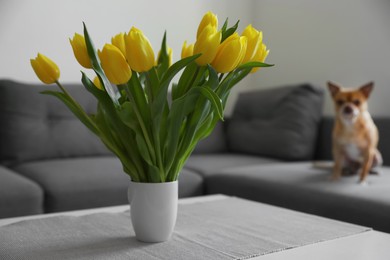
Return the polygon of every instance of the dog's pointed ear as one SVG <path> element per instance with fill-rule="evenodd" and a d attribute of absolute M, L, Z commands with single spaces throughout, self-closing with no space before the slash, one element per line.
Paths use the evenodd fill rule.
<path fill-rule="evenodd" d="M 374 82 L 370 82 L 366 84 L 359 88 L 359 89 L 367 99 L 370 95 L 374 87 Z"/>
<path fill-rule="evenodd" d="M 329 81 L 327 82 L 328 88 L 332 96 L 335 96 L 341 89 L 341 87 L 336 84 L 332 82 Z"/>

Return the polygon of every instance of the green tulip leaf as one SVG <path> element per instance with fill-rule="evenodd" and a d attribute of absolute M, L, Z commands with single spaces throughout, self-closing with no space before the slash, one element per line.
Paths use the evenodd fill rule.
<path fill-rule="evenodd" d="M 161 81 L 161 86 L 169 85 L 170 81 L 172 80 L 174 76 L 189 64 L 193 61 L 197 59 L 202 54 L 198 54 L 188 57 L 185 58 L 178 61 L 171 66 L 169 68 L 166 73 L 163 77 Z"/>
<path fill-rule="evenodd" d="M 177 84 L 175 83 L 172 87 L 172 100 L 174 100 L 180 97 L 184 94 L 185 91 L 184 90 L 189 84 L 190 86 L 190 81 L 192 78 L 194 74 L 197 67 L 198 67 L 196 63 L 194 62 L 191 63 L 187 65 L 181 75 Z"/>
<path fill-rule="evenodd" d="M 222 32 L 221 44 L 224 41 L 235 32 L 236 32 L 237 29 L 240 21 L 238 20 L 235 25 L 229 28 Z"/>
<path fill-rule="evenodd" d="M 116 155 L 120 158 L 124 157 L 123 154 L 124 147 L 123 146 L 120 139 L 109 123 L 106 119 L 105 113 L 100 103 L 99 102 L 97 110 L 97 113 L 95 117 L 95 121 L 98 126 L 100 133 L 100 137 L 102 141 L 107 147 L 110 150 Z M 135 169 L 133 164 L 126 163 L 126 167 L 133 170 Z"/>
<path fill-rule="evenodd" d="M 105 92 L 98 89 L 94 84 L 83 71 L 82 73 L 81 71 L 82 75 L 81 81 L 85 88 L 92 94 L 100 101 L 103 102 L 103 100 L 106 100 L 106 94 Z"/>
<path fill-rule="evenodd" d="M 163 182 L 167 182 L 170 181 L 165 179 L 165 178 L 166 177 L 161 174 L 160 175 L 160 171 L 156 166 L 152 165 L 147 165 L 148 178 L 147 181 L 143 181 L 146 182 L 158 183 Z"/>
<path fill-rule="evenodd" d="M 171 109 L 167 119 L 167 137 L 164 145 L 165 149 L 165 171 L 169 172 L 176 156 L 180 138 L 180 134 L 182 127 L 185 122 L 185 119 L 188 114 L 195 110 L 195 108 L 200 93 L 199 88 L 193 88 L 183 96 L 177 99 L 172 102 Z"/>
<path fill-rule="evenodd" d="M 140 128 L 139 125 L 139 123 L 136 116 L 132 106 L 130 103 L 130 102 L 127 101 L 123 103 L 120 108 L 117 109 L 118 115 L 124 124 L 129 128 L 136 132 L 138 132 Z"/>
<path fill-rule="evenodd" d="M 130 104 L 132 104 L 133 108 L 135 114 L 142 132 L 144 138 L 148 148 L 152 161 L 156 163 L 156 155 L 159 151 L 156 150 L 152 142 L 153 132 L 152 126 L 151 109 L 147 102 L 144 90 L 137 76 L 136 77 L 136 72 L 133 72 L 133 75 L 130 80 L 125 86 L 126 89 L 129 94 Z"/>
<path fill-rule="evenodd" d="M 116 95 L 115 91 L 113 88 L 105 75 L 103 70 L 100 64 L 100 61 L 93 43 L 90 37 L 86 26 L 84 22 L 83 24 L 84 30 L 84 36 L 88 53 L 92 63 L 92 66 L 94 70 L 103 84 L 104 87 L 106 91 L 115 105 L 119 107 L 119 102 Z"/>
<path fill-rule="evenodd" d="M 134 162 L 130 157 L 126 155 L 125 149 L 122 144 L 123 141 L 117 134 L 109 123 L 104 112 L 99 103 L 98 107 L 98 111 L 95 120 L 99 127 L 100 133 L 101 133 L 100 138 L 107 148 L 113 152 L 119 159 L 122 163 L 125 172 L 130 176 L 133 181 L 141 181 L 141 177 L 139 176 L 143 173 L 137 170 L 137 166 Z"/>
<path fill-rule="evenodd" d="M 200 140 L 205 138 L 210 135 L 215 127 L 216 124 L 219 120 L 217 116 L 216 118 L 212 112 L 207 118 L 200 126 L 197 130 L 193 139 L 191 143 L 185 150 L 184 154 L 183 154 L 178 167 L 180 170 L 184 165 L 184 164 L 187 160 L 193 151 Z M 177 179 L 179 172 L 177 172 L 177 173 L 173 179 Z"/>
<path fill-rule="evenodd" d="M 195 62 L 191 62 L 193 63 L 188 64 L 184 70 L 179 80 L 177 85 L 172 88 L 172 100 L 174 100 L 184 95 L 188 90 L 192 88 L 197 81 L 196 78 L 199 73 L 200 68 Z"/>
<path fill-rule="evenodd" d="M 217 113 L 218 117 L 223 121 L 223 108 L 221 99 L 218 96 L 210 87 L 206 86 L 200 88 L 200 92 L 209 100 Z"/>
<path fill-rule="evenodd" d="M 138 149 L 139 152 L 141 156 L 145 161 L 146 163 L 150 165 L 154 165 L 150 156 L 148 148 L 146 143 L 145 140 L 142 135 L 138 134 L 136 134 L 136 142 Z"/>
<path fill-rule="evenodd" d="M 226 31 L 228 24 L 228 19 L 227 17 L 221 29 L 222 34 Z"/>
<path fill-rule="evenodd" d="M 172 65 L 165 74 L 163 78 L 160 83 L 159 89 L 156 97 L 152 105 L 152 113 L 154 116 L 154 124 L 159 126 L 163 112 L 166 111 L 167 99 L 169 83 L 177 73 L 192 62 L 201 55 L 199 54 L 180 60 Z"/>
<path fill-rule="evenodd" d="M 165 31 L 163 38 L 160 51 L 160 55 L 159 55 L 157 63 L 158 63 L 157 70 L 159 76 L 162 77 L 169 67 L 169 59 L 168 48 L 166 42 L 166 33 Z"/>
<path fill-rule="evenodd" d="M 145 89 L 151 103 L 154 101 L 157 95 L 160 88 L 160 82 L 158 72 L 154 66 L 152 69 L 145 73 Z"/>
<path fill-rule="evenodd" d="M 208 65 L 207 64 L 207 68 L 209 73 L 208 82 L 207 82 L 209 86 L 210 86 L 213 91 L 217 88 L 219 84 L 219 80 L 217 72 L 212 66 Z"/>
<path fill-rule="evenodd" d="M 267 63 L 252 61 L 254 62 L 248 62 L 241 65 L 236 69 L 239 70 L 240 70 L 248 68 L 263 67 L 271 67 L 275 65 L 273 64 L 267 64 Z"/>
<path fill-rule="evenodd" d="M 94 86 L 92 81 L 82 72 L 82 82 L 88 91 L 90 91 L 99 101 L 100 106 L 106 121 L 110 128 L 117 133 L 118 138 L 122 146 L 126 152 L 122 155 L 118 156 L 121 161 L 126 161 L 131 160 L 135 166 L 137 170 L 137 174 L 141 176 L 144 174 L 143 171 L 141 159 L 139 154 L 136 148 L 136 142 L 135 138 L 129 130 L 129 129 L 120 118 L 117 112 L 118 107 L 114 106 L 114 105 L 104 91 L 101 91 Z M 126 158 L 129 157 L 130 159 Z"/>
<path fill-rule="evenodd" d="M 130 102 L 136 105 L 136 108 L 141 117 L 139 120 L 143 119 L 142 120 L 145 124 L 150 121 L 150 109 L 149 109 L 145 93 L 140 81 L 139 80 L 136 74 L 136 72 L 133 72 L 133 74 L 129 82 L 125 85 L 124 85 L 129 96 L 130 100 Z"/>

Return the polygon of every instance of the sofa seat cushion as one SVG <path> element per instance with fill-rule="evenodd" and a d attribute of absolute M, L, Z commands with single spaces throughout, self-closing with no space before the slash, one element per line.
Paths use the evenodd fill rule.
<path fill-rule="evenodd" d="M 45 195 L 45 212 L 52 212 L 63 211 L 123 204 L 127 203 L 127 189 L 129 184 L 130 178 L 124 174 L 120 162 L 114 157 L 90 157 L 92 158 L 68 159 L 63 159 L 42 161 L 26 163 L 20 165 L 14 168 L 14 170 L 35 181 L 44 189 Z"/>
<path fill-rule="evenodd" d="M 45 194 L 45 212 L 51 212 L 74 210 L 88 208 L 127 204 L 127 191 L 130 181 L 130 177 L 124 173 L 120 161 L 115 157 L 107 156 L 109 157 L 95 157 L 64 159 L 34 162 L 23 164 L 14 168 L 14 170 L 35 181 L 43 187 Z M 179 186 L 182 190 L 180 195 L 184 196 L 199 195 L 203 190 L 203 179 L 195 173 L 186 170 L 180 177 Z"/>
<path fill-rule="evenodd" d="M 0 166 L 0 218 L 14 217 L 19 216 L 37 214 L 43 213 L 43 191 L 40 186 L 28 179 L 10 170 Z"/>
<path fill-rule="evenodd" d="M 239 154 L 230 154 L 221 153 L 217 154 L 194 154 L 190 156 L 185 165 L 185 169 L 190 169 L 197 172 L 203 176 L 211 175 L 215 172 L 218 172 L 224 169 L 231 168 L 235 168 L 245 166 L 256 165 L 260 165 L 278 162 L 280 162 L 277 160 L 263 157 L 247 155 Z"/>
<path fill-rule="evenodd" d="M 340 220 L 367 226 L 390 233 L 390 168 L 384 167 L 380 169 L 381 175 L 377 176 L 373 175 L 368 176 L 368 186 L 359 185 L 357 176 L 343 177 L 339 182 L 331 182 L 329 178 L 331 174 L 331 169 L 323 169 L 313 168 L 311 163 L 282 163 L 278 164 L 248 167 L 243 167 L 239 169 L 225 170 L 211 176 L 206 179 L 208 193 L 222 193 L 259 201 Z"/>
<path fill-rule="evenodd" d="M 227 127 L 227 132 L 228 146 L 231 151 L 237 153 L 244 153 L 292 161 L 297 160 L 310 160 L 314 157 L 317 138 L 318 128 L 322 115 L 323 91 L 308 84 L 301 84 L 303 85 L 274 88 L 265 90 L 246 92 L 240 93 L 231 118 Z"/>

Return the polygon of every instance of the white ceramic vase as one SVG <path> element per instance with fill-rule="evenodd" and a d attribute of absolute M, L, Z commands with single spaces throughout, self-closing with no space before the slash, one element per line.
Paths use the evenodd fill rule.
<path fill-rule="evenodd" d="M 173 182 L 157 183 L 143 183 L 131 182 L 128 191 L 128 198 L 130 205 L 130 211 L 132 224 L 138 241 L 153 243 L 167 241 L 170 237 L 173 231 L 176 222 L 178 202 L 178 181 Z"/>

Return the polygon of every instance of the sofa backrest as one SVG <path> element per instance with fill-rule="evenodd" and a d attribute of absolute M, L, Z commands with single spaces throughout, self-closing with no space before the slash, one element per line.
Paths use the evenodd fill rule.
<path fill-rule="evenodd" d="M 193 154 L 198 154 L 219 153 L 224 153 L 228 152 L 226 140 L 226 135 L 225 131 L 226 131 L 227 120 L 226 118 L 224 122 L 219 121 L 210 135 L 198 143 L 193 152 Z"/>
<path fill-rule="evenodd" d="M 323 90 L 308 84 L 297 85 L 266 89 L 240 93 L 235 107 L 227 128 L 227 132 L 228 146 L 230 151 L 238 153 L 245 153 L 286 160 L 309 160 L 314 158 L 315 147 L 317 138 L 319 124 L 321 120 L 323 99 Z"/>
<path fill-rule="evenodd" d="M 315 158 L 317 160 L 332 160 L 332 134 L 334 119 L 330 116 L 326 116 L 322 118 L 319 129 L 319 133 L 317 142 L 317 146 Z M 380 138 L 379 139 L 378 149 L 381 153 L 384 161 L 384 165 L 390 165 L 390 135 L 387 133 L 390 133 L 390 118 L 384 117 L 374 117 L 373 119 L 378 129 Z"/>
<path fill-rule="evenodd" d="M 332 138 L 333 122 L 333 118 L 328 116 L 324 116 L 326 117 L 323 117 L 319 125 L 317 142 L 315 155 L 314 159 L 317 160 L 332 160 Z"/>
<path fill-rule="evenodd" d="M 53 85 L 48 86 L 41 84 L 25 84 L 7 80 L 0 80 L 0 163 L 7 165 L 17 164 L 28 161 L 40 160 L 56 158 L 101 155 L 111 154 L 104 146 L 97 137 L 92 134 L 68 109 L 63 103 L 56 98 L 51 96 L 40 94 L 42 90 L 58 90 L 57 86 Z M 81 84 L 70 84 L 64 86 L 85 109 L 87 113 L 94 113 L 96 110 L 96 101 L 93 96 L 89 94 Z"/>

